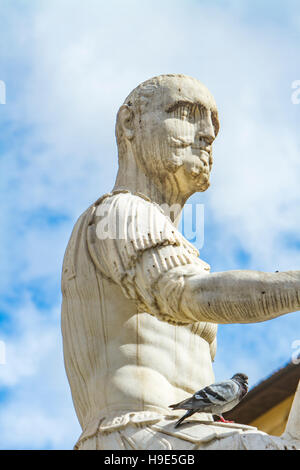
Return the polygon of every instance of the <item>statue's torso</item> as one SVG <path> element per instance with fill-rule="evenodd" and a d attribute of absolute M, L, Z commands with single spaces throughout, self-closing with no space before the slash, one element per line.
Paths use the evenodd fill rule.
<path fill-rule="evenodd" d="M 173 414 L 167 406 L 181 400 L 202 387 L 214 381 L 211 360 L 211 347 L 216 335 L 216 326 L 212 324 L 175 325 L 158 319 L 148 313 L 138 311 L 137 305 L 133 300 L 126 298 L 120 287 L 96 268 L 87 248 L 87 232 L 90 214 L 90 209 L 81 216 L 74 229 L 64 259 L 62 282 L 63 301 L 62 310 L 62 323 L 65 363 L 75 407 L 82 427 L 86 428 L 90 422 L 104 418 L 108 419 L 124 415 L 129 412 L 136 413 L 145 411 L 162 414 Z"/>

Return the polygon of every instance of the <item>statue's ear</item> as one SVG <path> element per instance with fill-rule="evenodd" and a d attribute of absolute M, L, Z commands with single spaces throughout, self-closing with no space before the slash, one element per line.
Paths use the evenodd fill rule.
<path fill-rule="evenodd" d="M 128 140 L 132 140 L 134 136 L 134 130 L 133 121 L 134 115 L 133 111 L 130 106 L 129 106 L 125 104 L 121 106 L 119 110 L 118 115 L 119 122 L 125 136 Z"/>

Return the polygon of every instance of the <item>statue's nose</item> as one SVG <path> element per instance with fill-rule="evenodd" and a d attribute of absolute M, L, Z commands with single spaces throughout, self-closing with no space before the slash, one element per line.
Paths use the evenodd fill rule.
<path fill-rule="evenodd" d="M 200 147 L 203 148 L 209 147 L 211 145 L 215 138 L 214 129 L 209 126 L 203 126 L 198 129 L 195 136 L 195 144 Z"/>
<path fill-rule="evenodd" d="M 199 119 L 196 120 L 197 124 L 196 134 L 196 138 L 197 142 L 205 141 L 206 145 L 211 145 L 213 141 L 215 138 L 215 132 L 211 117 L 211 112 L 207 110 L 206 109 L 204 113 L 203 111 L 199 113 Z"/>

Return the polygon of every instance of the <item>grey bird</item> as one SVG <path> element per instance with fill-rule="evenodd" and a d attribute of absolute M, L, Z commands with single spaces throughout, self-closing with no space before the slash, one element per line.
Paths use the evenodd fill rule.
<path fill-rule="evenodd" d="M 175 404 L 168 406 L 174 410 L 179 409 L 188 410 L 183 417 L 179 419 L 175 425 L 175 428 L 179 426 L 185 419 L 197 412 L 206 412 L 218 416 L 222 422 L 231 422 L 225 420 L 222 415 L 224 413 L 234 408 L 242 399 L 248 391 L 248 377 L 242 373 L 237 373 L 229 380 L 222 382 L 215 383 L 204 388 L 195 393 L 192 397 Z"/>

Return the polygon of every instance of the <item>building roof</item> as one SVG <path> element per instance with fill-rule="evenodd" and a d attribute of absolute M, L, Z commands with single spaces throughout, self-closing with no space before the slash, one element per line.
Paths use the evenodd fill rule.
<path fill-rule="evenodd" d="M 250 390 L 243 400 L 232 410 L 230 412 L 224 413 L 224 418 L 233 420 L 245 424 L 249 424 L 254 420 L 287 398 L 295 393 L 300 377 L 300 365 L 290 363 L 279 370 Z"/>

